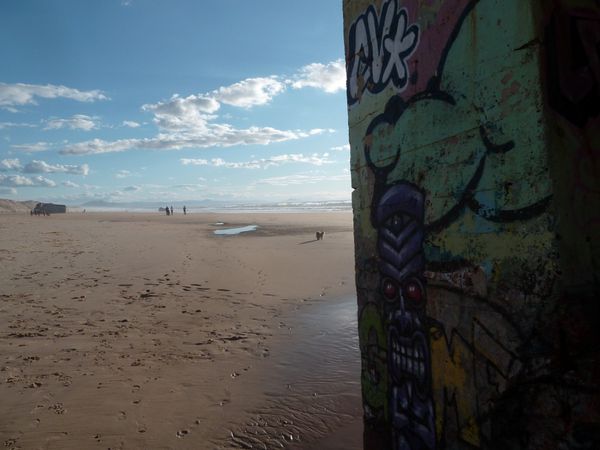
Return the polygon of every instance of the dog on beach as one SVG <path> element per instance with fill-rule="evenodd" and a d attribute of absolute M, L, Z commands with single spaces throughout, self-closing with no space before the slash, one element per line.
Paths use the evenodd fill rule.
<path fill-rule="evenodd" d="M 316 234 L 316 238 L 317 242 L 319 240 L 323 240 L 324 232 L 325 231 L 317 231 Z"/>

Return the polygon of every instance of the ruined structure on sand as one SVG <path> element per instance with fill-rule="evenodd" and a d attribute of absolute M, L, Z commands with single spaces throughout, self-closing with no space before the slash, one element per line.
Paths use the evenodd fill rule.
<path fill-rule="evenodd" d="M 427 449 L 440 448 L 600 448 L 600 370 L 598 366 L 600 319 L 600 8 L 594 0 L 344 0 L 347 83 L 351 153 L 363 398 L 366 423 L 365 448 Z"/>
<path fill-rule="evenodd" d="M 34 209 L 34 212 L 41 213 L 46 212 L 44 213 L 51 214 L 62 213 L 66 213 L 66 206 L 64 205 L 49 203 L 37 203 Z"/>

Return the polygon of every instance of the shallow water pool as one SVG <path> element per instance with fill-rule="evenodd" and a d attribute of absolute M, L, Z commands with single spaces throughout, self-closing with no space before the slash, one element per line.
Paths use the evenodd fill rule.
<path fill-rule="evenodd" d="M 255 231 L 259 227 L 256 225 L 247 225 L 249 226 L 233 228 L 216 230 L 215 229 L 214 234 L 219 235 L 236 235 L 241 233 Z"/>

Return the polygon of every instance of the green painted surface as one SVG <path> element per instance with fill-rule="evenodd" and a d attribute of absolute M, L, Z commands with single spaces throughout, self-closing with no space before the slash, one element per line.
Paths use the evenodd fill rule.
<path fill-rule="evenodd" d="M 344 5 L 349 117 L 360 338 L 363 363 L 363 393 L 366 423 L 365 446 L 373 448 L 558 448 L 594 448 L 600 437 L 590 431 L 599 424 L 597 356 L 598 352 L 600 213 L 600 7 L 592 0 L 546 2 L 529 0 L 345 0 Z M 567 420 L 555 413 L 560 404 L 572 413 Z"/>

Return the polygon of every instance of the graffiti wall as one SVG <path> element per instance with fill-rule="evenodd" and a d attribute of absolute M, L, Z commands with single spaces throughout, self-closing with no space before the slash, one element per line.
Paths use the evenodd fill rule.
<path fill-rule="evenodd" d="M 600 7 L 595 0 L 344 0 L 344 18 L 358 300 L 366 448 L 421 449 L 446 448 L 600 448 L 600 369 L 598 361 L 600 318 Z"/>

